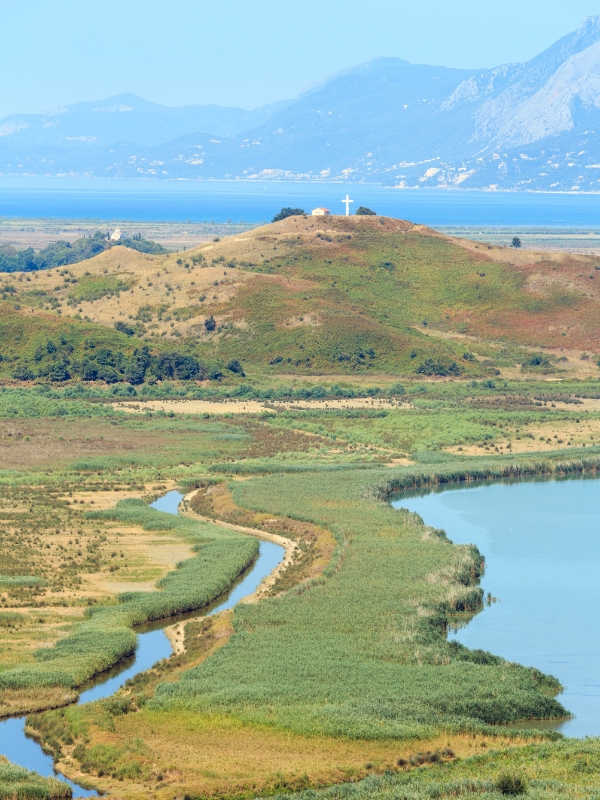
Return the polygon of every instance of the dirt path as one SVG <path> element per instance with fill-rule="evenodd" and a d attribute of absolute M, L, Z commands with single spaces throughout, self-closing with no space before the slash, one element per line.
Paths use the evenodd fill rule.
<path fill-rule="evenodd" d="M 229 523 L 200 515 L 191 510 L 190 506 L 191 500 L 200 489 L 196 489 L 184 496 L 179 508 L 180 514 L 225 528 L 250 535 L 276 544 L 284 548 L 284 558 L 274 570 L 265 578 L 254 592 L 238 602 L 245 603 L 255 603 L 267 594 L 279 576 L 293 561 L 296 555 L 300 553 L 300 548 L 296 542 L 276 534 L 272 534 L 261 530 Z M 164 631 L 173 648 L 173 656 L 185 652 L 185 625 L 191 620 L 186 620 L 167 627 Z M 204 615 L 200 615 L 193 620 L 202 619 Z"/>

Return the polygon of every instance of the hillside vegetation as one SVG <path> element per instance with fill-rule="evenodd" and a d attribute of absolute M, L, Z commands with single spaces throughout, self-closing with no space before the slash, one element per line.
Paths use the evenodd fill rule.
<path fill-rule="evenodd" d="M 31 248 L 17 249 L 9 245 L 0 245 L 0 272 L 34 271 L 74 264 L 88 259 L 115 246 L 124 246 L 140 252 L 151 253 L 164 253 L 168 251 L 156 242 L 149 241 L 138 235 L 133 237 L 115 241 L 110 240 L 107 234 L 98 231 L 91 236 L 79 238 L 73 243 L 63 240 L 51 244 L 37 252 Z"/>
<path fill-rule="evenodd" d="M 156 351 L 173 350 L 213 365 L 221 378 L 230 363 L 240 362 L 231 375 L 263 380 L 288 375 L 375 375 L 441 377 L 482 377 L 504 369 L 551 370 L 559 365 L 560 349 L 600 352 L 596 280 L 600 280 L 600 261 L 597 257 L 520 251 L 450 238 L 409 222 L 375 217 L 334 217 L 322 220 L 297 216 L 179 254 L 150 255 L 119 247 L 67 268 L 7 276 L 0 293 L 3 320 L 17 320 L 33 333 L 12 345 L 11 361 L 0 366 L 7 377 L 19 367 L 29 377 L 33 372 L 29 343 L 45 325 L 84 331 L 86 322 L 118 329 Z M 189 378 L 208 378 L 210 370 L 197 369 Z M 553 347 L 554 352 L 543 356 L 530 351 Z M 115 347 L 129 349 L 124 338 Z"/>

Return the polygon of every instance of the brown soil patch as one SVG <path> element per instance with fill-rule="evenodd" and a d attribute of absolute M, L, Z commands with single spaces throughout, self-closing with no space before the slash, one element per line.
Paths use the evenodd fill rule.
<path fill-rule="evenodd" d="M 158 435 L 146 432 L 142 438 L 138 431 L 130 430 L 103 420 L 63 418 L 53 419 L 8 419 L 0 420 L 0 462 L 4 467 L 14 469 L 24 469 L 48 465 L 57 466 L 63 465 L 85 456 L 119 455 L 133 451 L 148 450 L 159 446 L 161 440 Z"/>

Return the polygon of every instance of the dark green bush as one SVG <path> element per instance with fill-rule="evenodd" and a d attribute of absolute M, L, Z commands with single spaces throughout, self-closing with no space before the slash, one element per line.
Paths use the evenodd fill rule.
<path fill-rule="evenodd" d="M 306 213 L 303 209 L 299 208 L 283 207 L 280 212 L 273 217 L 272 222 L 280 221 L 288 217 L 293 216 L 302 216 Z"/>
<path fill-rule="evenodd" d="M 516 773 L 503 772 L 498 777 L 496 781 L 496 787 L 501 794 L 514 796 L 524 794 L 526 791 L 526 783 L 523 777 Z"/>

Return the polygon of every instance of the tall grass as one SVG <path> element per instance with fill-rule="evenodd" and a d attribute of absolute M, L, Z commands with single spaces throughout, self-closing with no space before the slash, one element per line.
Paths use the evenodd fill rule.
<path fill-rule="evenodd" d="M 53 778 L 44 778 L 39 775 L 24 768 L 8 763 L 0 755 L 0 800 L 52 800 L 60 798 L 72 798 L 72 789 L 65 783 Z"/>
<path fill-rule="evenodd" d="M 177 682 L 160 685 L 150 705 L 158 709 L 196 708 L 200 713 L 228 713 L 242 720 L 279 726 L 304 734 L 327 734 L 357 738 L 421 738 L 445 731 L 484 731 L 490 725 L 534 717 L 559 717 L 567 712 L 548 694 L 559 689 L 557 681 L 534 670 L 451 646 L 446 639 L 447 614 L 477 609 L 482 593 L 476 584 L 482 561 L 476 548 L 456 547 L 443 536 L 430 536 L 419 516 L 396 512 L 378 499 L 384 488 L 410 475 L 397 470 L 383 481 L 381 470 L 341 470 L 334 472 L 279 474 L 231 484 L 236 504 L 264 513 L 304 520 L 331 529 L 340 546 L 323 578 L 300 592 L 292 592 L 254 606 L 237 607 L 234 618 L 235 634 L 227 646 Z"/>
<path fill-rule="evenodd" d="M 310 789 L 294 793 L 295 800 L 429 800 L 433 798 L 473 798 L 479 800 L 496 800 L 509 796 L 524 796 L 533 800 L 564 800 L 571 797 L 580 800 L 596 800 L 598 796 L 598 766 L 600 762 L 600 739 L 590 738 L 584 740 L 568 739 L 552 743 L 532 744 L 525 747 L 491 751 L 487 754 L 442 763 L 439 752 L 433 764 L 408 771 L 388 772 L 351 783 L 339 784 L 320 790 Z M 275 795 L 275 800 L 284 800 L 289 794 Z"/>
<path fill-rule="evenodd" d="M 136 645 L 135 625 L 172 616 L 204 607 L 225 591 L 258 554 L 258 541 L 252 537 L 241 535 L 213 525 L 156 511 L 140 500 L 123 500 L 113 510 L 94 512 L 89 515 L 93 520 L 109 519 L 140 526 L 147 530 L 167 530 L 191 543 L 197 555 L 179 564 L 177 569 L 158 582 L 158 592 L 128 592 L 119 596 L 116 605 L 96 606 L 88 609 L 86 620 L 79 625 L 72 634 L 58 641 L 53 647 L 39 649 L 34 653 L 35 661 L 0 673 L 0 688 L 9 689 L 35 688 L 41 686 L 56 686 L 76 687 L 134 652 Z"/>

